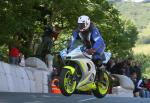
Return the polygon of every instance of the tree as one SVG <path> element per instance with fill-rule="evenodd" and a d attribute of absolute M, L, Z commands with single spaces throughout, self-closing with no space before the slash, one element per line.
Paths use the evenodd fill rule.
<path fill-rule="evenodd" d="M 135 27 L 132 23 L 125 21 L 120 18 L 120 14 L 118 10 L 114 8 L 112 4 L 110 4 L 105 0 L 50 0 L 29 0 L 31 1 L 23 0 L 2 0 L 4 1 L 0 1 L 0 18 L 1 22 L 0 27 L 0 38 L 1 40 L 0 45 L 4 45 L 8 46 L 12 43 L 17 42 L 23 50 L 28 57 L 31 53 L 29 48 L 31 48 L 34 43 L 39 40 L 43 30 L 43 28 L 42 30 L 43 25 L 48 24 L 52 25 L 59 24 L 63 29 L 63 31 L 59 39 L 55 42 L 54 51 L 58 51 L 65 47 L 67 40 L 71 37 L 72 31 L 77 25 L 77 17 L 84 14 L 84 15 L 88 15 L 94 23 L 101 31 L 102 36 L 103 36 L 107 46 L 107 50 L 109 50 L 113 52 L 116 56 L 125 56 L 129 53 L 132 46 L 134 46 L 134 45 L 136 38 L 137 31 Z M 66 41 L 62 43 L 62 41 Z"/>
<path fill-rule="evenodd" d="M 114 54 L 116 55 L 114 56 L 128 56 L 130 52 L 131 54 L 131 49 L 134 45 L 137 38 L 137 34 L 138 34 L 136 27 L 130 22 L 132 21 L 127 20 L 123 20 L 120 18 L 120 14 L 118 10 L 117 10 L 111 5 L 106 1 L 104 0 L 100 1 L 94 0 L 92 0 L 84 3 L 86 4 L 84 5 L 82 5 L 82 9 L 78 9 L 82 11 L 83 10 L 84 14 L 85 14 L 89 15 L 91 19 L 101 31 L 102 36 L 103 36 L 105 41 L 107 45 L 107 50 L 113 51 L 111 52 Z M 54 51 L 58 50 L 58 51 L 60 50 L 60 46 L 59 41 L 64 40 L 66 37 L 67 39 L 72 35 L 62 35 L 58 41 L 57 42 L 59 46 L 56 45 L 55 47 L 58 48 Z M 75 13 L 75 14 L 76 19 L 71 20 L 71 18 L 68 23 L 65 23 L 70 25 L 70 23 L 75 25 L 77 17 L 76 16 L 77 15 L 81 15 L 82 13 L 81 11 L 81 14 L 79 13 Z M 63 16 L 61 17 L 65 18 L 67 17 L 65 16 L 70 14 L 69 10 L 68 12 L 69 13 L 65 12 L 67 14 Z M 71 9 L 72 8 L 68 9 L 71 10 Z M 68 8 L 67 5 L 66 7 Z M 83 2 L 82 4 L 84 4 Z M 85 5 L 85 9 L 84 8 Z M 64 48 L 64 45 L 63 46 Z"/>
<path fill-rule="evenodd" d="M 1 21 L 0 28 L 0 33 L 1 43 L 0 45 L 4 45 L 4 44 L 8 46 L 14 45 L 18 45 L 20 48 L 25 50 L 24 53 L 27 54 L 29 50 L 30 45 L 32 42 L 32 41 L 34 34 L 35 25 L 34 25 L 36 20 L 37 20 L 39 14 L 33 9 L 32 9 L 35 2 L 35 0 L 30 1 L 22 0 L 4 0 L 0 2 L 0 12 L 1 16 L 0 17 Z M 25 48 L 27 49 L 24 49 Z"/>

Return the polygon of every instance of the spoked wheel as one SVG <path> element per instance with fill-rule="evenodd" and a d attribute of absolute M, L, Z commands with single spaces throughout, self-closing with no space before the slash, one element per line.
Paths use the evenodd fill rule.
<path fill-rule="evenodd" d="M 96 88 L 97 89 L 93 90 L 94 96 L 96 96 L 98 98 L 102 98 L 107 94 L 110 87 L 110 80 L 109 76 L 107 72 L 102 72 L 103 74 L 103 78 L 102 76 L 101 80 L 97 80 L 96 83 Z"/>
<path fill-rule="evenodd" d="M 74 76 L 71 72 L 71 71 L 67 69 L 63 69 L 61 72 L 60 77 L 60 89 L 63 95 L 67 96 L 71 96 L 72 95 L 76 88 L 77 81 L 75 80 Z"/>

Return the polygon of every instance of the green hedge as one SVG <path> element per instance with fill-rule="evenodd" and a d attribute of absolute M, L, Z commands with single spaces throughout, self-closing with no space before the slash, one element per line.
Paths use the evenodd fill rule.
<path fill-rule="evenodd" d="M 139 62 L 141 64 L 142 76 L 145 78 L 150 78 L 150 55 L 138 54 L 139 55 L 134 55 L 134 57 L 135 61 Z"/>

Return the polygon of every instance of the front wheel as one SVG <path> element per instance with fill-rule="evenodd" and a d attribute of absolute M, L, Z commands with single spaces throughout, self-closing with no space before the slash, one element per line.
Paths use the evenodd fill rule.
<path fill-rule="evenodd" d="M 104 71 L 103 73 L 102 71 L 103 75 L 103 76 L 101 80 L 97 80 L 96 83 L 96 88 L 97 89 L 93 90 L 94 97 L 95 96 L 98 98 L 102 98 L 108 93 L 110 86 L 110 79 L 108 73 Z"/>
<path fill-rule="evenodd" d="M 77 81 L 76 81 L 74 76 L 71 72 L 70 70 L 66 69 L 62 69 L 60 76 L 60 89 L 63 95 L 66 96 L 71 96 L 75 90 L 76 88 Z"/>

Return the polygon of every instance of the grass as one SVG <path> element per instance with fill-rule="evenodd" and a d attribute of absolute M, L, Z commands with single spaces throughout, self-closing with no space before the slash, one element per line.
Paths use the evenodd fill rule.
<path fill-rule="evenodd" d="M 147 68 L 146 68 L 143 74 L 143 77 L 148 78 L 150 78 L 150 67 L 149 67 Z"/>
<path fill-rule="evenodd" d="M 142 45 L 137 45 L 132 49 L 135 55 L 136 54 L 141 54 L 150 55 L 150 44 L 140 44 Z"/>
<path fill-rule="evenodd" d="M 142 75 L 144 76 L 142 77 L 149 78 L 150 78 L 150 57 L 149 59 L 150 55 L 150 44 L 139 44 L 141 45 L 137 45 L 132 49 L 134 54 L 136 58 L 139 58 L 139 61 L 144 61 L 142 65 L 142 69 L 144 69 Z M 139 56 L 137 55 L 142 55 L 143 54 L 146 56 Z"/>

